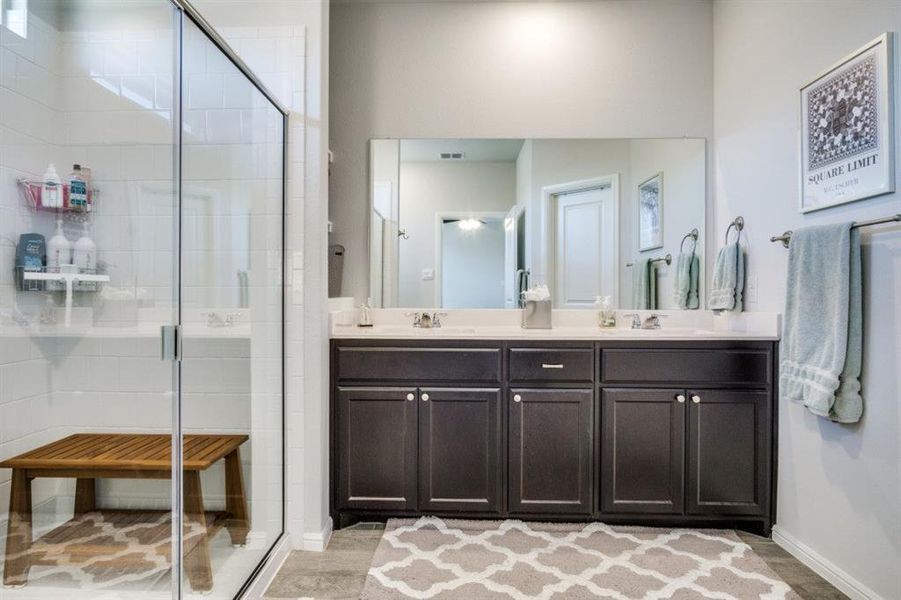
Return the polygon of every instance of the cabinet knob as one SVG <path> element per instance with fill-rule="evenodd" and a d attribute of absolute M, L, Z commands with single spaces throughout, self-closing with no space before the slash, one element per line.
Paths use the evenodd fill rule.
<path fill-rule="evenodd" d="M 421 396 L 422 401 L 427 401 L 429 400 L 429 396 L 427 393 L 423 393 Z"/>
<path fill-rule="evenodd" d="M 701 400 L 700 396 L 696 395 L 692 395 L 691 398 L 692 402 L 696 404 L 700 403 L 702 401 Z"/>
<path fill-rule="evenodd" d="M 514 402 L 521 402 L 522 398 L 520 394 L 515 394 L 513 397 Z"/>
<path fill-rule="evenodd" d="M 680 403 L 684 403 L 686 399 L 684 395 L 683 394 L 679 394 L 674 398 Z"/>
<path fill-rule="evenodd" d="M 409 401 L 413 401 L 415 397 L 416 396 L 412 393 L 408 393 L 406 396 L 406 400 Z"/>

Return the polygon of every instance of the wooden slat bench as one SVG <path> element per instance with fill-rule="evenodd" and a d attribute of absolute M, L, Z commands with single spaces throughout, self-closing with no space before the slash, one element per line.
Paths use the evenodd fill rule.
<path fill-rule="evenodd" d="M 31 563 L 29 552 L 32 545 L 32 516 L 31 481 L 36 478 L 76 478 L 74 517 L 96 510 L 95 480 L 104 478 L 171 479 L 172 436 L 163 434 L 74 434 L 0 463 L 0 468 L 12 469 L 9 517 L 3 579 L 4 585 L 17 586 L 26 584 Z M 238 447 L 248 440 L 248 435 L 185 435 L 183 443 L 184 483 L 184 517 L 186 524 L 207 530 L 207 520 L 203 505 L 200 474 L 221 459 L 225 459 L 226 523 L 233 545 L 244 545 L 249 528 L 249 516 Z M 194 591 L 207 591 L 213 587 L 207 535 L 202 535 L 185 558 L 185 570 Z"/>

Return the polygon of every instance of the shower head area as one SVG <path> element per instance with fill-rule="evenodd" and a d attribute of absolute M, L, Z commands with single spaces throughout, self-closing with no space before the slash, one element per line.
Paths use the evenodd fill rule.
<path fill-rule="evenodd" d="M 284 534 L 284 271 L 287 112 L 280 101 L 288 91 L 278 86 L 293 74 L 281 57 L 302 52 L 304 35 L 289 27 L 257 32 L 250 67 L 232 50 L 242 39 L 225 40 L 187 1 L 21 0 L 0 5 L 0 356 L 0 551 L 4 600 L 63 598 L 233 598 L 239 596 Z"/>

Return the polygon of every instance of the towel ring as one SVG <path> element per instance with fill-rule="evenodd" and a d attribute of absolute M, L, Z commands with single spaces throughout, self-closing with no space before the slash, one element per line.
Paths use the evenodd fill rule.
<path fill-rule="evenodd" d="M 741 233 L 743 229 L 744 225 L 744 220 L 742 216 L 737 216 L 733 221 L 727 228 L 725 235 L 725 244 L 728 244 L 730 230 L 734 227 L 736 229 L 737 235 L 736 242 L 740 241 Z"/>
<path fill-rule="evenodd" d="M 696 243 L 699 236 L 699 232 L 697 228 L 693 228 L 690 232 L 683 237 L 680 243 L 680 254 L 682 253 L 684 244 L 685 241 L 690 238 Z"/>

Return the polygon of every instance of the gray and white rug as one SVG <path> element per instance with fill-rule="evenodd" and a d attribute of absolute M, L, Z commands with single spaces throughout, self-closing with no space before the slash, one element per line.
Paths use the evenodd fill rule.
<path fill-rule="evenodd" d="M 486 599 L 545 600 L 612 598 L 619 600 L 696 599 L 744 600 L 749 599 L 771 600 L 800 598 L 731 530 L 666 529 L 613 526 L 598 523 L 528 523 L 516 520 L 494 521 L 446 520 L 434 517 L 416 519 L 394 519 L 389 521 L 370 568 L 362 596 L 365 600 L 424 598 L 481 600 Z"/>

